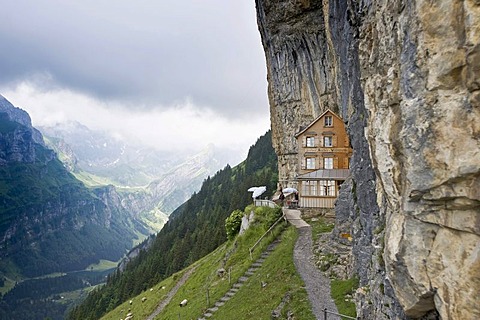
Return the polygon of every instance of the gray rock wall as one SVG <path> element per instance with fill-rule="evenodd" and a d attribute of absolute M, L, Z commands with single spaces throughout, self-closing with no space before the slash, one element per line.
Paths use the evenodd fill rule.
<path fill-rule="evenodd" d="M 377 192 L 385 197 L 386 222 L 384 255 L 387 274 L 407 315 L 411 317 L 419 317 L 431 310 L 437 310 L 443 319 L 480 319 L 480 270 L 479 266 L 480 236 L 480 140 L 480 114 L 478 96 L 479 65 L 477 60 L 480 36 L 480 3 L 476 1 L 441 1 L 395 1 L 371 3 L 363 8 L 367 13 L 360 26 L 359 55 L 366 108 L 370 115 L 366 132 L 378 179 Z"/>
<path fill-rule="evenodd" d="M 279 1 L 257 0 L 258 22 L 267 60 L 273 140 L 279 159 L 279 174 L 281 181 L 295 178 L 297 162 L 294 134 L 328 107 L 337 112 L 345 119 L 354 153 L 351 165 L 352 178 L 343 187 L 336 207 L 337 229 L 334 233 L 349 232 L 353 235 L 354 270 L 361 280 L 356 302 L 359 316 L 366 319 L 395 319 L 416 318 L 471 319 L 480 318 L 478 299 L 480 295 L 480 196 L 479 192 L 480 160 L 479 125 L 480 115 L 479 72 L 480 2 L 471 0 L 409 1 Z"/>

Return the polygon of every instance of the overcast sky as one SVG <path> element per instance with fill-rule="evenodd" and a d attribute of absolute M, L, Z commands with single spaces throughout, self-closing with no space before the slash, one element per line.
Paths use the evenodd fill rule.
<path fill-rule="evenodd" d="M 146 0 L 84 0 L 80 1 L 58 0 L 0 0 L 0 92 L 15 105 L 29 112 L 35 125 L 47 125 L 56 121 L 77 120 L 95 129 L 103 128 L 137 136 L 161 149 L 170 149 L 196 141 L 196 145 L 205 145 L 211 142 L 220 147 L 231 144 L 246 151 L 251 144 L 269 128 L 269 110 L 267 98 L 265 60 L 256 21 L 254 0 L 190 0 L 178 1 Z"/>

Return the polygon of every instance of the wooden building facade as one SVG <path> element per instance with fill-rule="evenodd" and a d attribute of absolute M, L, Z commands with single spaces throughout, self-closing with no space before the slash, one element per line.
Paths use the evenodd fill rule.
<path fill-rule="evenodd" d="M 298 151 L 299 171 L 297 177 L 297 183 L 299 194 L 299 204 L 302 207 L 313 208 L 333 208 L 339 191 L 340 186 L 347 177 L 349 173 L 349 165 L 353 150 L 351 149 L 344 122 L 340 117 L 330 110 L 327 110 L 305 128 L 296 134 L 299 153 Z"/>

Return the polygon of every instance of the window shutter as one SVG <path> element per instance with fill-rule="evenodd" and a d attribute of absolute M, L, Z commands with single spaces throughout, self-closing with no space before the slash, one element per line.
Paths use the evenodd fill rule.
<path fill-rule="evenodd" d="M 338 165 L 339 161 L 338 157 L 334 157 L 333 162 L 333 167 L 334 169 L 338 169 Z"/>
<path fill-rule="evenodd" d="M 349 147 L 349 139 L 347 134 L 345 137 L 345 147 Z"/>
<path fill-rule="evenodd" d="M 345 157 L 344 160 L 343 164 L 344 164 L 343 168 L 346 169 L 348 169 L 349 168 L 348 163 L 348 157 Z"/>
<path fill-rule="evenodd" d="M 324 169 L 324 159 L 323 157 L 319 157 L 319 163 L 318 168 L 320 169 Z"/>
<path fill-rule="evenodd" d="M 302 146 L 305 148 L 307 144 L 306 141 L 306 137 L 302 139 Z"/>
<path fill-rule="evenodd" d="M 337 136 L 333 136 L 332 141 L 332 147 L 337 147 Z"/>

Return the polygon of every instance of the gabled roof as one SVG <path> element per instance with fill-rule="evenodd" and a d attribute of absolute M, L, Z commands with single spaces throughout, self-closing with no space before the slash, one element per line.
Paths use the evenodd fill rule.
<path fill-rule="evenodd" d="M 315 124 L 320 119 L 327 113 L 329 112 L 331 113 L 337 118 L 341 121 L 343 122 L 343 119 L 340 117 L 335 113 L 329 109 L 328 109 L 324 112 L 314 120 L 308 125 L 295 135 L 295 137 L 297 137 L 305 132 Z"/>

